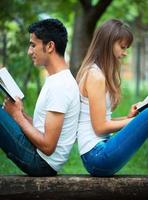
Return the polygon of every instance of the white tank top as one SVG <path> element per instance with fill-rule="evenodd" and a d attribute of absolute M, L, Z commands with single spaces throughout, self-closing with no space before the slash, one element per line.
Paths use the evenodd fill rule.
<path fill-rule="evenodd" d="M 104 133 L 101 137 L 101 135 L 97 136 L 93 129 L 91 122 L 89 108 L 89 103 L 88 98 L 83 96 L 80 93 L 80 111 L 78 129 L 77 136 L 78 142 L 78 146 L 80 154 L 81 155 L 91 150 L 97 143 L 106 139 L 110 136 L 110 134 L 104 135 Z M 106 96 L 106 119 L 109 120 L 111 119 L 111 113 L 112 115 L 111 108 L 111 103 L 109 94 L 107 91 Z M 92 68 L 96 68 L 97 70 L 102 71 L 96 66 L 98 65 L 94 64 L 93 63 Z"/>

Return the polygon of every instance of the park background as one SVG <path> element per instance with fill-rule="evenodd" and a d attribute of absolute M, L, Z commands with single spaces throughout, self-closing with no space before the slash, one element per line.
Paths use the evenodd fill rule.
<path fill-rule="evenodd" d="M 66 51 L 66 59 L 69 64 L 74 76 L 75 76 L 85 54 L 92 37 L 95 28 L 107 20 L 114 18 L 123 20 L 130 25 L 134 35 L 134 42 L 132 46 L 129 50 L 129 54 L 122 64 L 122 101 L 113 114 L 113 116 L 126 115 L 129 109 L 131 104 L 138 102 L 148 95 L 148 1 L 146 0 L 95 0 L 41 0 L 0 0 L 0 64 L 7 67 L 14 78 L 21 88 L 25 95 L 24 104 L 25 109 L 28 114 L 33 115 L 34 106 L 45 77 L 45 74 L 43 69 L 34 68 L 33 64 L 27 55 L 27 51 L 29 44 L 29 35 L 27 29 L 28 25 L 34 21 L 51 17 L 60 19 L 65 25 L 68 31 L 68 45 Z M 144 144 L 128 163 L 117 174 L 148 174 L 148 140 Z M 60 172 L 61 174 L 65 173 L 76 174 L 85 174 L 87 173 L 82 164 L 77 148 L 77 144 L 75 144 L 70 155 L 69 159 Z M 4 153 L 0 149 L 0 174 L 23 174 L 10 160 L 8 160 Z M 2 103 L 4 98 L 0 92 L 0 103 Z"/>

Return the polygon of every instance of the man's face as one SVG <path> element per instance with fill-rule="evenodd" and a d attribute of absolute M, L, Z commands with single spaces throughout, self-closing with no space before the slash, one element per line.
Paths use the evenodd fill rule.
<path fill-rule="evenodd" d="M 48 58 L 46 50 L 46 45 L 43 45 L 42 40 L 38 39 L 34 33 L 30 34 L 30 44 L 28 50 L 28 55 L 31 57 L 33 62 L 35 66 L 45 66 L 46 64 L 47 58 Z"/>

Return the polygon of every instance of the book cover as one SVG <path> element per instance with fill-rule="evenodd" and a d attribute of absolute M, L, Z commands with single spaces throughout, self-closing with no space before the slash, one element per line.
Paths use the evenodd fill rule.
<path fill-rule="evenodd" d="M 20 89 L 11 75 L 8 71 L 6 67 L 4 67 L 0 69 L 0 87 L 4 93 L 14 101 L 15 101 L 16 96 L 20 98 L 21 99 L 25 98 L 24 97 L 24 95 Z"/>
<path fill-rule="evenodd" d="M 148 107 L 148 95 L 143 101 L 138 103 L 137 108 L 139 112 L 143 111 L 144 109 Z"/>

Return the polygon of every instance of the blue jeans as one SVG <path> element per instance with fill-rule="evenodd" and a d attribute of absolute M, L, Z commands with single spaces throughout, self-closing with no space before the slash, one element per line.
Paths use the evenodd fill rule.
<path fill-rule="evenodd" d="M 120 170 L 128 161 L 133 155 L 147 139 L 148 137 L 148 109 L 145 109 L 144 111 L 139 114 L 127 125 L 118 132 L 108 139 L 104 141 L 99 143 L 92 149 L 88 152 L 82 155 L 81 157 L 84 165 L 89 173 L 94 176 L 110 176 L 114 174 Z"/>
<path fill-rule="evenodd" d="M 57 174 L 57 172 L 50 167 L 39 155 L 36 150 L 36 148 L 27 138 L 19 126 L 7 112 L 0 107 L 0 148 L 5 152 L 9 159 L 10 159 L 24 172 L 31 176 L 53 176 Z"/>

